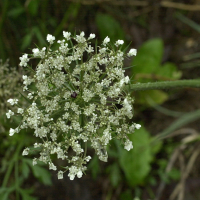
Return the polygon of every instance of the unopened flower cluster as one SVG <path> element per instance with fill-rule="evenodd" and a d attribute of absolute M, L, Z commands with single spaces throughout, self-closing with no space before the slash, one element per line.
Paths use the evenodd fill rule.
<path fill-rule="evenodd" d="M 38 59 L 38 63 L 34 73 L 30 76 L 23 75 L 24 92 L 31 104 L 25 109 L 20 107 L 17 99 L 9 99 L 8 102 L 16 108 L 6 114 L 8 118 L 15 114 L 22 115 L 22 121 L 16 129 L 10 128 L 10 137 L 21 130 L 29 128 L 34 130 L 34 136 L 38 138 L 38 142 L 34 144 L 34 148 L 40 152 L 39 158 L 33 158 L 33 165 L 37 164 L 38 160 L 48 164 L 50 170 L 58 170 L 58 178 L 62 180 L 64 172 L 68 171 L 68 176 L 72 181 L 76 175 L 79 179 L 87 168 L 85 165 L 92 158 L 87 155 L 87 143 L 89 143 L 101 160 L 106 162 L 108 157 L 106 147 L 113 138 L 119 139 L 128 151 L 133 148 L 132 143 L 128 138 L 127 134 L 133 133 L 135 129 L 141 128 L 139 124 L 128 124 L 128 122 L 133 116 L 133 100 L 123 88 L 130 82 L 129 77 L 124 75 L 123 64 L 124 57 L 136 55 L 136 49 L 131 49 L 127 55 L 121 49 L 124 40 L 116 41 L 114 47 L 110 48 L 110 40 L 107 36 L 100 46 L 93 47 L 90 41 L 95 38 L 95 34 L 91 34 L 86 38 L 84 32 L 74 36 L 69 32 L 63 31 L 64 39 L 57 41 L 59 47 L 55 50 L 52 50 L 52 44 L 55 43 L 55 37 L 48 34 L 46 39 L 49 43 L 49 47 L 40 49 L 34 48 L 31 55 L 25 54 L 20 58 L 20 66 L 29 67 L 28 62 L 33 58 Z M 61 169 L 53 163 L 51 158 L 52 154 L 56 154 L 58 159 L 67 160 L 69 165 Z M 21 154 L 28 155 L 30 150 L 27 146 Z"/>

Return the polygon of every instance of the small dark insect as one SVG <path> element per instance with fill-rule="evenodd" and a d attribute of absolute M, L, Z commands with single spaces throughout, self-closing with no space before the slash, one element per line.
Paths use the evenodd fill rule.
<path fill-rule="evenodd" d="M 77 93 L 75 92 L 74 91 L 71 95 L 72 98 L 76 98 L 77 97 Z"/>

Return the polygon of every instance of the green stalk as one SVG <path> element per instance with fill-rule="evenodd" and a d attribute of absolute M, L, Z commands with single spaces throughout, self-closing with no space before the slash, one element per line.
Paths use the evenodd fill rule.
<path fill-rule="evenodd" d="M 164 89 L 171 89 L 180 88 L 189 87 L 193 87 L 197 88 L 200 87 L 200 79 L 195 79 L 193 80 L 186 80 L 168 81 L 164 81 L 148 83 L 141 83 L 131 84 L 130 86 L 130 90 L 133 91 L 151 90 Z"/>
<path fill-rule="evenodd" d="M 9 3 L 9 2 L 10 1 L 6 0 L 5 1 L 0 4 L 2 4 L 2 8 L 0 10 L 1 14 L 0 23 L 0 36 L 1 34 L 0 41 L 0 45 L 1 59 L 5 60 L 6 58 L 5 50 L 5 46 L 4 42 L 2 38 L 3 38 L 2 35 L 3 29 L 3 25 L 5 21 L 8 9 Z"/>
<path fill-rule="evenodd" d="M 2 187 L 6 187 L 7 184 L 10 176 L 11 176 L 11 173 L 14 166 L 15 162 L 18 162 L 19 153 L 22 147 L 23 143 L 21 143 L 23 142 L 19 143 L 16 150 L 14 155 L 13 156 L 11 160 L 7 171 L 2 184 Z"/>
<path fill-rule="evenodd" d="M 19 162 L 17 158 L 15 161 L 15 188 L 16 196 L 16 200 L 19 200 L 19 190 L 18 192 L 19 188 L 19 169 L 18 162 Z"/>

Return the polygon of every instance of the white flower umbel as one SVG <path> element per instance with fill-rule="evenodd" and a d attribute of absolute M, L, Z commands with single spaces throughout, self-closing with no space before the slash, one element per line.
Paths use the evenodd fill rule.
<path fill-rule="evenodd" d="M 39 152 L 38 158 L 33 158 L 33 165 L 37 165 L 37 161 L 41 161 L 49 165 L 49 169 L 54 170 L 58 170 L 58 179 L 62 179 L 65 172 L 68 171 L 68 175 L 71 181 L 76 177 L 81 178 L 87 168 L 86 165 L 92 157 L 87 156 L 87 142 L 91 143 L 92 148 L 94 149 L 100 160 L 106 162 L 108 158 L 107 147 L 112 139 L 120 139 L 125 145 L 125 149 L 129 150 L 133 147 L 131 141 L 127 139 L 127 135 L 132 133 L 141 126 L 134 123 L 129 126 L 129 121 L 133 116 L 133 100 L 125 87 L 130 81 L 129 77 L 124 75 L 123 61 L 126 56 L 117 46 L 124 44 L 123 40 L 118 40 L 114 45 L 108 45 L 110 38 L 106 37 L 100 46 L 92 47 L 91 40 L 95 37 L 95 33 L 86 38 L 84 32 L 74 36 L 69 32 L 64 31 L 62 40 L 57 41 L 58 48 L 54 50 L 50 49 L 56 38 L 48 33 L 47 40 L 50 44 L 48 48 L 44 47 L 41 49 L 36 48 L 32 50 L 33 54 L 29 58 L 39 60 L 38 65 L 34 67 L 35 71 L 31 76 L 23 75 L 24 95 L 30 104 L 26 108 L 22 108 L 22 104 L 15 99 L 9 99 L 8 102 L 12 105 L 15 112 L 9 110 L 6 115 L 9 119 L 15 113 L 22 116 L 22 120 L 19 126 L 15 129 L 10 129 L 10 136 L 11 136 L 23 129 L 32 129 L 37 141 L 34 145 L 34 149 Z M 53 153 L 58 159 L 69 161 L 67 166 L 62 168 L 53 163 L 51 159 Z M 20 59 L 21 61 L 20 65 L 26 67 L 29 60 L 28 55 L 24 54 Z M 135 55 L 137 50 L 130 50 L 128 56 Z M 23 152 L 23 155 L 27 155 L 30 149 L 26 148 Z"/>

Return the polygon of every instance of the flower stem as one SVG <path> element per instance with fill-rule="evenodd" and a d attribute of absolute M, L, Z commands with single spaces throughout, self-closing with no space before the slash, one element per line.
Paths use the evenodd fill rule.
<path fill-rule="evenodd" d="M 151 90 L 160 89 L 168 89 L 190 87 L 200 87 L 200 79 L 195 79 L 191 80 L 186 80 L 168 81 L 153 82 L 147 83 L 141 83 L 131 84 L 130 86 L 130 90 L 133 91 Z"/>

